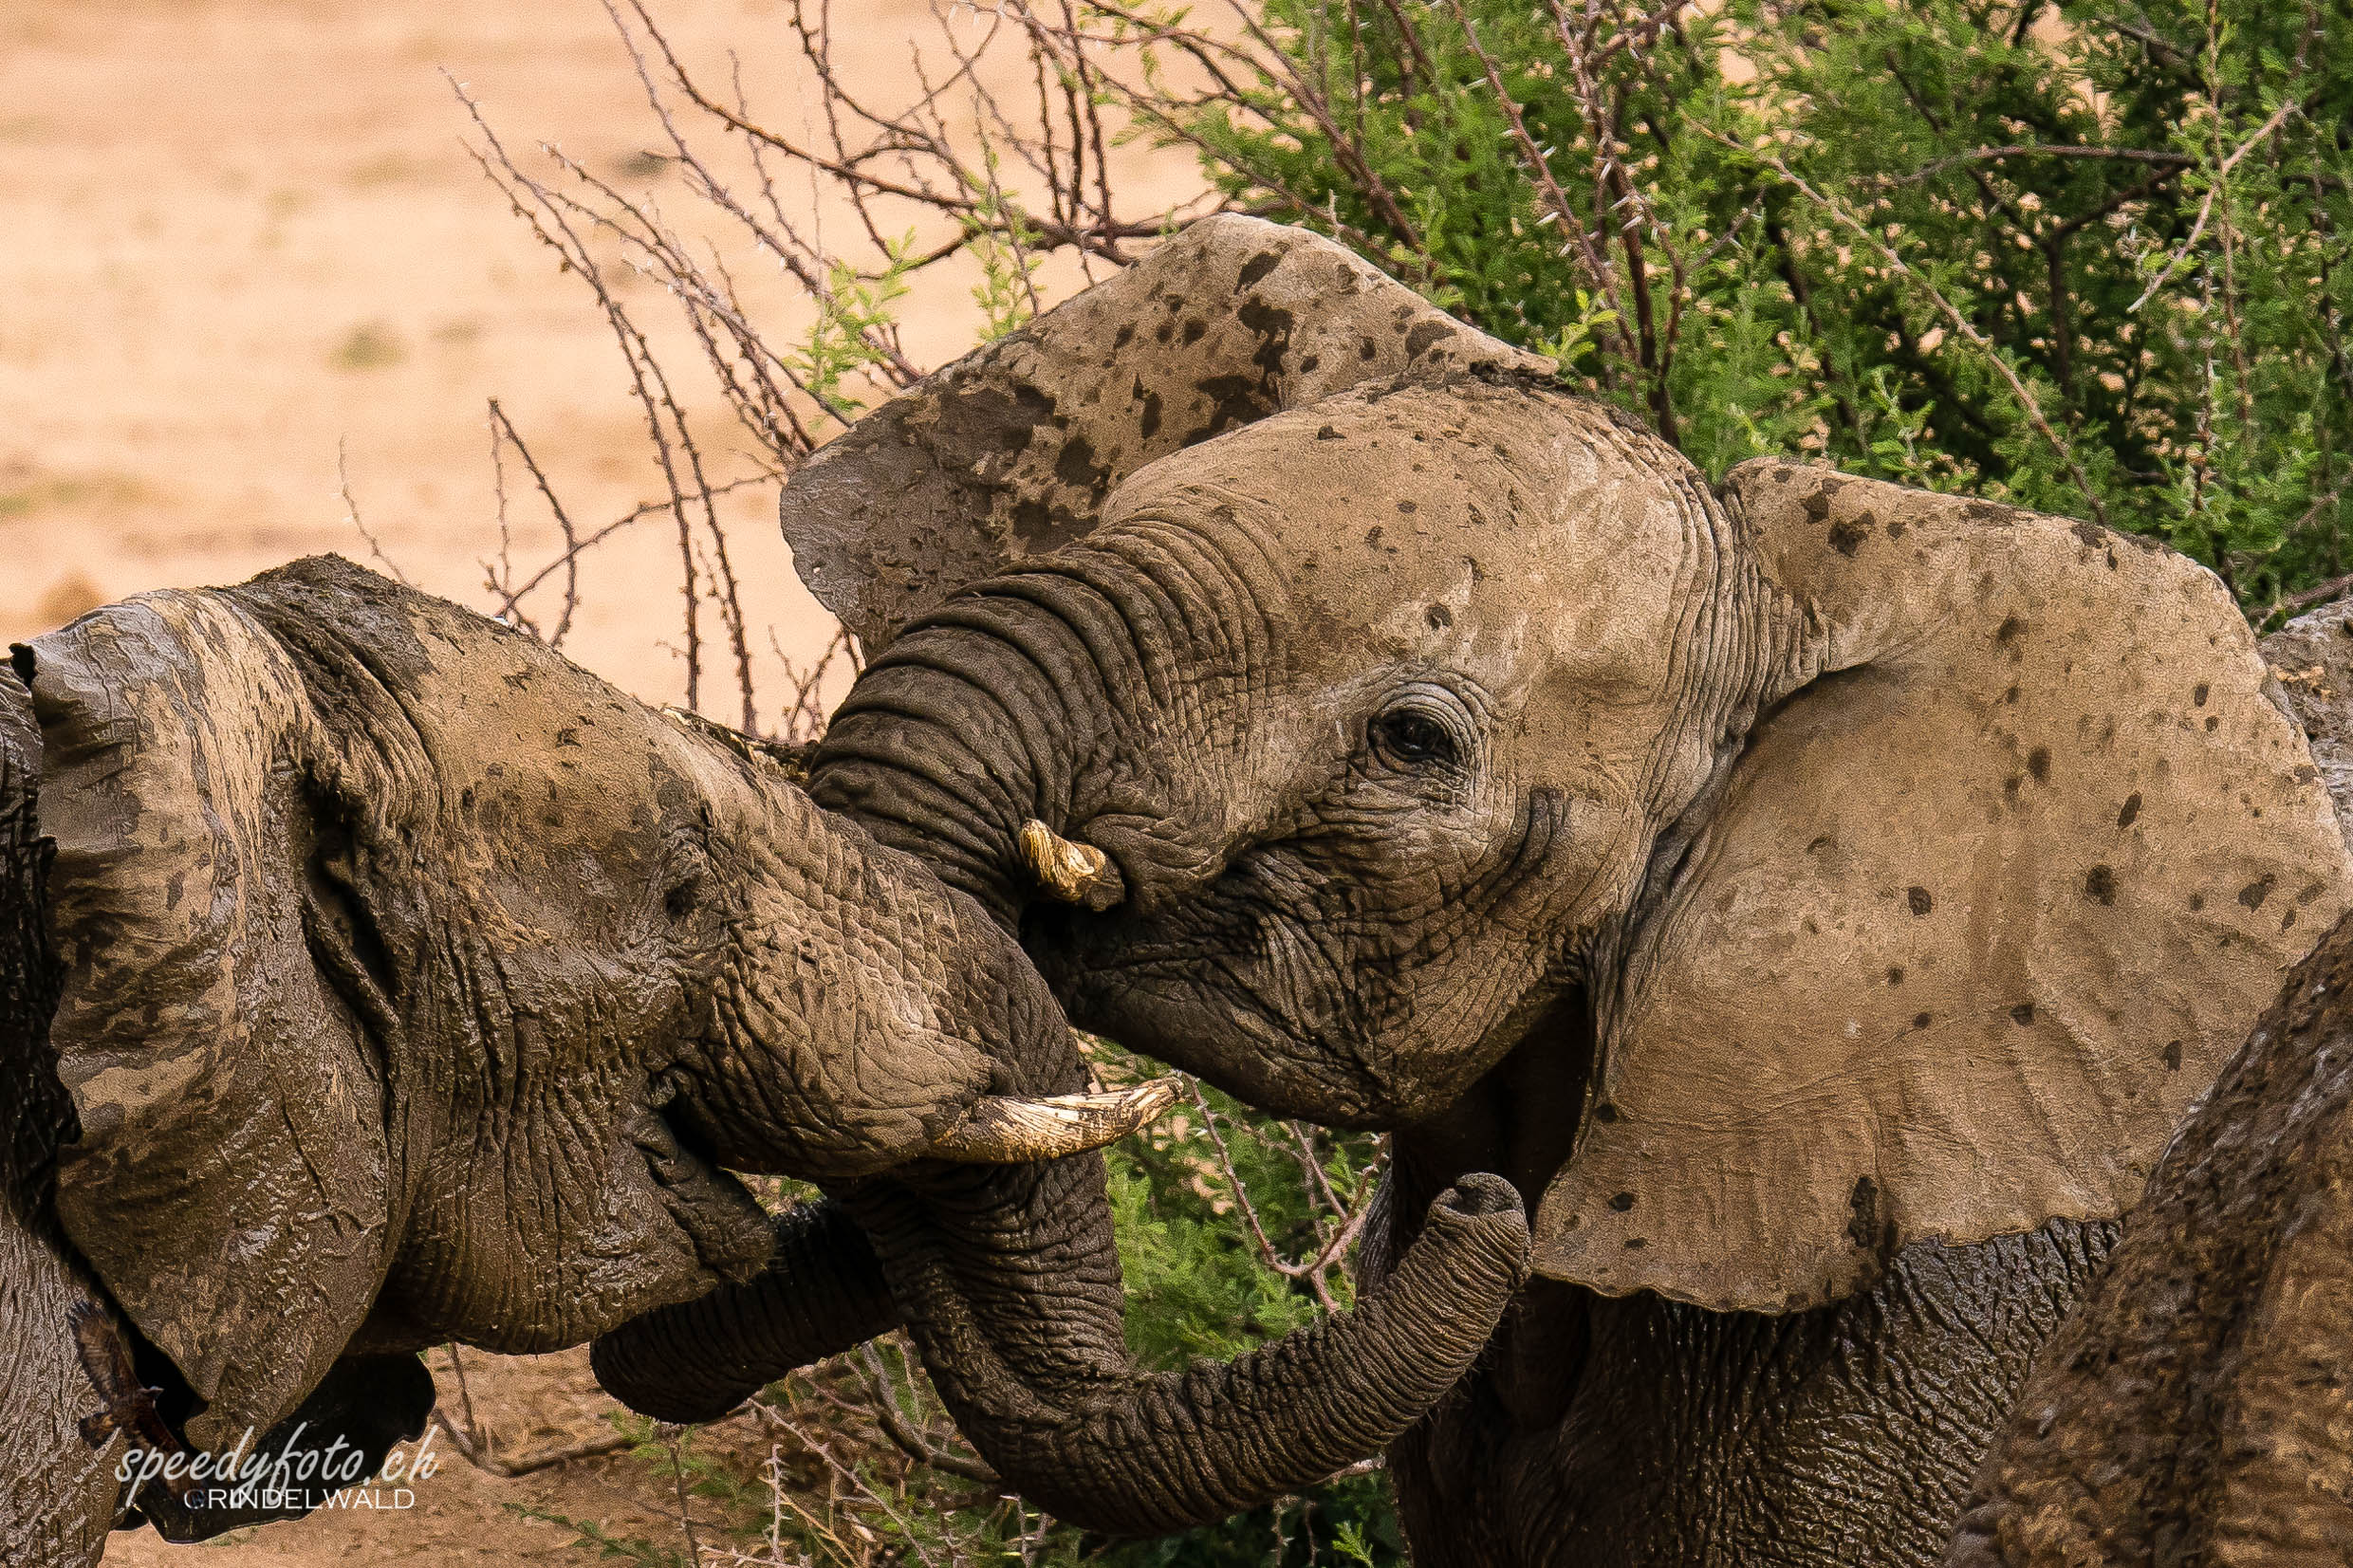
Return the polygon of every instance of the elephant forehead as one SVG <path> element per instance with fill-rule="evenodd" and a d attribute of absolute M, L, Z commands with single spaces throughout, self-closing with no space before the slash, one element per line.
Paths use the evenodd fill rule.
<path fill-rule="evenodd" d="M 1114 497 L 1110 523 L 1171 522 L 1213 535 L 1241 535 L 1227 559 L 1258 563 L 1279 595 L 1298 658 L 1362 662 L 1369 653 L 1460 668 L 1500 693 L 1558 675 L 1604 703 L 1658 695 L 1671 676 L 1673 640 L 1701 574 L 1710 536 L 1703 489 L 1679 456 L 1592 405 L 1560 396 L 1469 381 L 1343 397 L 1267 419 L 1153 464 Z"/>

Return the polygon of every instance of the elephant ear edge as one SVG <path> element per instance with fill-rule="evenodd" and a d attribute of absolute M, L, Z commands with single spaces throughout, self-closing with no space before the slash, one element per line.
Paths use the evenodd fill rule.
<path fill-rule="evenodd" d="M 1109 490 L 1146 463 L 1234 427 L 1379 379 L 1496 369 L 1550 376 L 1553 363 L 1467 327 L 1336 243 L 1311 232 L 1233 213 L 1194 223 L 1124 270 L 917 383 L 815 453 L 784 489 L 779 519 L 804 583 L 875 655 L 904 623 L 963 585 L 1088 533 Z"/>
<path fill-rule="evenodd" d="M 191 1441 L 211 1448 L 275 1423 L 324 1377 L 374 1301 L 386 1268 L 388 1147 L 380 1080 L 360 1024 L 313 967 L 305 930 L 310 801 L 325 755 L 302 676 L 282 647 L 220 594 L 164 591 L 100 611 L 29 644 L 30 686 L 46 752 L 42 825 L 58 846 L 51 878 L 53 944 L 65 971 L 50 1039 L 81 1131 L 59 1153 L 56 1208 L 70 1236 L 126 1312 L 207 1404 L 187 1425 Z"/>
<path fill-rule="evenodd" d="M 1636 935 L 1599 1017 L 1604 1061 L 1577 1153 L 1547 1191 L 1537 1224 L 1539 1269 L 1617 1295 L 1645 1288 L 1719 1310 L 1798 1311 L 1868 1288 L 1900 1247 L 1931 1238 L 1957 1245 L 2128 1209 L 2169 1137 L 2294 963 L 2346 910 L 2353 868 L 2300 729 L 2283 710 L 2242 616 L 2213 574 L 2153 542 L 1988 504 L 1760 459 L 1732 471 L 1722 489 L 1759 567 L 1758 589 L 1800 650 L 1715 792 L 1679 873 Z"/>

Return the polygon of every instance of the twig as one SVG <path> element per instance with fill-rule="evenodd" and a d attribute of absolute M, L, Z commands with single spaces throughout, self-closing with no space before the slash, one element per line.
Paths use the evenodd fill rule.
<path fill-rule="evenodd" d="M 703 1560 L 703 1553 L 692 1518 L 680 1452 L 680 1431 L 664 1426 L 661 1440 L 668 1455 L 682 1535 L 687 1544 L 689 1568 L 699 1568 Z"/>
<path fill-rule="evenodd" d="M 489 418 L 494 441 L 511 445 L 521 459 L 558 525 L 565 548 L 558 560 L 565 573 L 564 597 L 557 623 L 552 633 L 544 639 L 550 649 L 561 650 L 580 604 L 578 563 L 582 545 L 579 534 L 549 480 L 519 433 L 515 431 L 496 397 L 488 401 Z M 502 527 L 502 560 L 505 553 L 503 478 L 499 494 Z M 507 611 L 512 612 L 516 595 L 505 595 Z"/>
<path fill-rule="evenodd" d="M 391 576 L 404 586 L 416 586 L 385 550 L 375 534 L 362 520 L 353 496 L 347 469 L 347 438 L 339 437 L 338 446 L 339 493 L 346 508 L 347 520 L 368 545 L 371 558 L 382 565 Z"/>
<path fill-rule="evenodd" d="M 1888 185 L 1918 183 L 1948 169 L 2029 156 L 2140 162 L 2177 169 L 2194 166 L 2197 160 L 2190 155 L 2134 148 L 2115 148 L 2057 144 L 2019 144 L 1983 148 L 1933 160 L 1907 175 L 1886 177 L 1882 182 Z"/>
<path fill-rule="evenodd" d="M 969 1459 L 936 1447 L 907 1422 L 898 1401 L 897 1390 L 880 1356 L 871 1341 L 859 1346 L 872 1401 L 872 1411 L 885 1434 L 912 1460 L 992 1488 L 1003 1485 L 995 1469 L 976 1458 Z"/>
<path fill-rule="evenodd" d="M 534 1454 L 520 1460 L 510 1461 L 500 1457 L 468 1436 L 442 1412 L 435 1411 L 434 1420 L 468 1462 L 483 1471 L 510 1480 L 585 1458 L 601 1457 L 633 1447 L 632 1440 L 618 1433 Z"/>
<path fill-rule="evenodd" d="M 457 1344 L 454 1340 L 443 1346 L 459 1396 L 462 1422 L 453 1422 L 446 1411 L 435 1410 L 432 1418 L 466 1460 L 477 1468 L 506 1478 L 515 1478 L 580 1459 L 610 1454 L 632 1446 L 632 1440 L 616 1432 L 578 1444 L 546 1450 L 517 1461 L 499 1457 L 477 1421 L 469 1382 Z"/>
<path fill-rule="evenodd" d="M 2126 307 L 2126 314 L 2137 313 L 2170 278 L 2196 247 L 2211 216 L 2216 194 L 2221 188 L 2221 176 L 2227 175 L 2247 154 L 2276 131 L 2290 114 L 2302 108 L 2300 101 L 2292 98 L 2285 101 L 2253 135 L 2219 161 L 2214 170 L 2215 178 L 2210 181 L 2190 234 L 2183 240 L 2141 295 Z"/>
<path fill-rule="evenodd" d="M 1735 152 L 1758 159 L 1879 253 L 1891 271 L 1913 282 L 1957 334 L 1984 353 L 2019 401 L 2031 425 L 2058 455 L 2086 501 L 2096 522 L 2108 526 L 2106 509 L 2070 447 L 2046 418 L 2039 402 L 2001 352 L 1926 278 L 1911 267 L 1896 250 L 1837 200 L 1818 191 L 1776 155 L 1749 148 L 1733 138 L 1695 120 L 1687 120 L 1702 134 Z"/>

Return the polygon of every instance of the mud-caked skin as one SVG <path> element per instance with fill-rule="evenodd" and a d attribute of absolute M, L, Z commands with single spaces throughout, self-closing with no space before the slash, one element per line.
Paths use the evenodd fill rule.
<path fill-rule="evenodd" d="M 41 746 L 28 694 L 13 670 L 0 666 L 0 1561 L 34 1563 L 93 1561 L 114 1522 L 118 1488 L 111 1472 L 121 1444 L 112 1441 L 95 1448 L 80 1440 L 80 1419 L 101 1409 L 80 1362 L 73 1319 L 76 1312 L 104 1312 L 102 1294 L 72 1254 L 51 1209 L 56 1147 L 71 1131 L 70 1111 L 48 1057 L 47 1027 L 58 981 L 43 931 L 48 849 L 39 834 L 37 808 Z"/>
<path fill-rule="evenodd" d="M 510 629 L 327 557 L 231 589 L 157 593 L 100 611 L 17 652 L 0 696 L 0 1096 L 9 1133 L 0 1305 L 14 1332 L 0 1414 L 0 1535 L 11 1564 L 85 1564 L 122 1505 L 109 1466 L 126 1442 L 213 1452 L 338 1435 L 369 1461 L 421 1429 L 433 1391 L 415 1352 L 451 1339 L 510 1353 L 546 1352 L 621 1329 L 597 1358 L 617 1393 L 663 1409 L 715 1399 L 714 1414 L 790 1365 L 906 1321 L 1005 1483 L 1105 1527 L 1178 1527 L 1290 1490 L 1388 1442 L 1459 1376 L 1526 1273 L 1527 1221 L 1509 1187 L 1466 1178 L 1433 1216 L 1431 1237 L 1355 1315 L 1231 1366 L 1158 1379 L 1128 1368 L 1099 1145 L 1126 1124 L 1096 1101 L 1041 1103 L 1088 1088 L 1068 1025 L 1010 932 L 913 858 L 813 804 L 769 750 L 701 722 L 649 710 Z M 721 1286 L 787 1309 L 737 1355 L 707 1335 L 633 1329 Z M 1267 1447 L 1234 1425 L 1258 1385 L 1318 1402 L 1321 1440 Z M 273 1515 L 149 1492 L 132 1515 L 187 1540 Z M 770 1221 L 731 1171 L 775 1172 L 824 1185 L 839 1198 Z M 1090 1129 L 1045 1164 L 1019 1129 L 1067 1112 Z M 1194 1434 L 1136 1465 L 1134 1429 Z M 1078 1316 L 1084 1335 L 1039 1331 Z"/>
<path fill-rule="evenodd" d="M 1390 1213 L 1406 1217 L 1462 1172 L 1502 1171 L 1532 1208 L 1536 1275 L 1471 1384 L 1395 1451 L 1417 1551 L 1488 1562 L 1931 1562 L 2028 1358 L 2075 1293 L 2170 1135 L 2295 961 L 2347 908 L 2353 875 L 2323 780 L 2226 590 L 2182 556 L 2088 526 L 1761 459 L 1711 485 L 1668 447 L 1309 234 L 1223 216 L 887 406 L 795 476 L 782 516 L 820 596 L 854 622 L 873 657 L 811 761 L 811 797 L 919 856 L 1017 932 L 1073 1019 L 1278 1113 L 1397 1133 Z M 1381 1219 L 1369 1279 L 1409 1234 Z M 1309 1436 L 1284 1407 L 1261 1442 Z"/>

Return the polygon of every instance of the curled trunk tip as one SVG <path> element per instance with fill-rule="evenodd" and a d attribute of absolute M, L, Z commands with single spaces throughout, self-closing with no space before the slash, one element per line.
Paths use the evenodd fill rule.
<path fill-rule="evenodd" d="M 1061 1158 L 1099 1149 L 1145 1126 L 1173 1104 L 1178 1093 L 1175 1079 L 1162 1078 L 1119 1091 L 1042 1098 L 987 1097 L 977 1101 L 967 1119 L 942 1136 L 925 1152 L 929 1157 L 958 1163 L 1009 1164 Z"/>

